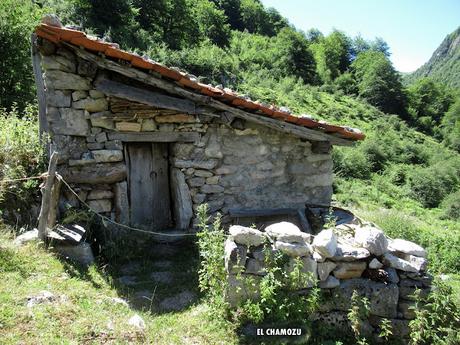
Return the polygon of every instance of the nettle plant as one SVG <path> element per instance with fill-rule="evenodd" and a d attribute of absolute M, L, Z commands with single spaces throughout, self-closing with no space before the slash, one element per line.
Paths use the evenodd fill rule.
<path fill-rule="evenodd" d="M 212 313 L 218 316 L 228 316 L 229 306 L 225 299 L 225 292 L 227 287 L 226 280 L 227 282 L 224 261 L 224 243 L 226 236 L 222 227 L 220 215 L 216 216 L 212 224 L 209 224 L 210 218 L 208 215 L 208 204 L 203 204 L 198 207 L 197 211 L 199 222 L 198 227 L 200 231 L 197 233 L 200 258 L 201 262 L 199 272 L 199 284 L 200 290 L 204 293 Z"/>

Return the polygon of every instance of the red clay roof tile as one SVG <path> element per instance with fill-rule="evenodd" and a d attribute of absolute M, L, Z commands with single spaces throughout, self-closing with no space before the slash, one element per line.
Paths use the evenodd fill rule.
<path fill-rule="evenodd" d="M 44 24 L 40 24 L 35 30 L 37 35 L 55 43 L 62 41 L 85 48 L 90 51 L 102 53 L 108 57 L 119 60 L 123 60 L 131 63 L 133 67 L 154 71 L 167 78 L 174 80 L 181 86 L 190 88 L 238 107 L 251 111 L 256 111 L 267 116 L 308 128 L 322 130 L 327 133 L 335 133 L 343 138 L 351 140 L 363 140 L 366 136 L 359 131 L 351 129 L 347 127 L 338 126 L 316 121 L 306 117 L 297 117 L 271 106 L 267 106 L 244 98 L 229 89 L 221 89 L 194 81 L 190 77 L 185 74 L 156 62 L 141 57 L 135 54 L 127 52 L 117 48 L 115 44 L 106 42 L 88 37 L 84 32 L 62 27 L 57 27 Z"/>

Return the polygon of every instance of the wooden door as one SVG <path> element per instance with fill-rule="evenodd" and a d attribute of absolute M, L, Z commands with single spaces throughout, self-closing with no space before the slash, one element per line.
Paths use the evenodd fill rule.
<path fill-rule="evenodd" d="M 166 143 L 126 143 L 126 153 L 128 168 L 128 190 L 130 205 L 130 215 L 131 225 L 149 230 L 157 230 L 172 227 L 171 220 L 170 193 L 169 182 L 168 159 L 168 148 Z"/>

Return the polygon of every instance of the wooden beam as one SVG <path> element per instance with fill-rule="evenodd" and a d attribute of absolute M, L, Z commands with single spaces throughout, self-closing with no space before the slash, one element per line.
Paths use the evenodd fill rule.
<path fill-rule="evenodd" d="M 46 241 L 47 234 L 48 230 L 47 228 L 49 217 L 49 213 L 51 204 L 52 190 L 54 183 L 57 166 L 58 158 L 58 153 L 54 151 L 51 155 L 48 168 L 48 175 L 43 189 L 43 193 L 41 207 L 39 216 L 38 233 L 39 240 Z"/>
<path fill-rule="evenodd" d="M 46 110 L 45 89 L 44 82 L 42 74 L 41 65 L 41 58 L 36 41 L 38 36 L 34 33 L 32 33 L 31 38 L 31 56 L 33 67 L 34 77 L 36 85 L 37 90 L 37 94 L 39 117 L 39 134 L 41 139 L 43 133 L 48 131 L 48 123 L 46 117 Z"/>
<path fill-rule="evenodd" d="M 107 95 L 125 99 L 135 102 L 146 104 L 155 107 L 175 110 L 195 115 L 196 111 L 195 103 L 187 99 L 168 96 L 155 92 L 131 86 L 107 79 L 101 79 L 95 82 L 95 88 Z"/>
<path fill-rule="evenodd" d="M 194 142 L 199 141 L 200 137 L 199 133 L 193 132 L 135 132 L 137 133 L 129 132 L 109 132 L 108 135 L 109 140 L 119 140 L 125 142 Z"/>
<path fill-rule="evenodd" d="M 274 129 L 292 134 L 308 140 L 317 141 L 327 141 L 333 144 L 347 146 L 353 146 L 353 141 L 341 138 L 335 135 L 299 126 L 245 111 L 236 107 L 228 105 L 209 96 L 202 95 L 188 90 L 169 81 L 155 77 L 138 69 L 123 65 L 99 56 L 67 43 L 62 43 L 75 52 L 75 54 L 81 58 L 92 62 L 96 64 L 100 67 L 134 79 L 144 83 L 161 89 L 169 93 L 177 95 L 218 110 L 229 112 L 240 118 L 256 123 L 264 125 Z"/>

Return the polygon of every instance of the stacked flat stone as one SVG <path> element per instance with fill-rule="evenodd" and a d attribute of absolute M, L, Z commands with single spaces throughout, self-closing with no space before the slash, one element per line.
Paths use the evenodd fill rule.
<path fill-rule="evenodd" d="M 266 273 L 264 254 L 279 251 L 287 255 L 292 263 L 295 258 L 300 258 L 303 263 L 303 272 L 309 272 L 317 281 L 317 286 L 323 290 L 327 297 L 320 309 L 317 319 L 334 323 L 346 318 L 346 314 L 351 305 L 351 297 L 354 290 L 370 300 L 370 310 L 369 327 L 378 327 L 378 321 L 382 318 L 389 318 L 402 335 L 406 335 L 408 321 L 414 318 L 414 313 L 410 308 L 414 302 L 412 295 L 416 289 L 421 289 L 421 295 L 426 296 L 430 290 L 432 278 L 426 272 L 427 267 L 426 252 L 423 248 L 412 242 L 400 239 L 388 239 L 381 230 L 371 223 L 340 225 L 334 228 L 323 230 L 315 236 L 304 233 L 293 223 L 281 222 L 269 226 L 263 231 L 236 225 L 230 227 L 230 233 L 225 246 L 225 263 L 229 278 L 228 299 L 231 305 L 237 305 L 241 300 L 258 297 L 257 283 Z M 315 283 L 308 282 L 298 290 L 312 287 Z M 251 287 L 246 287 L 249 280 Z"/>

